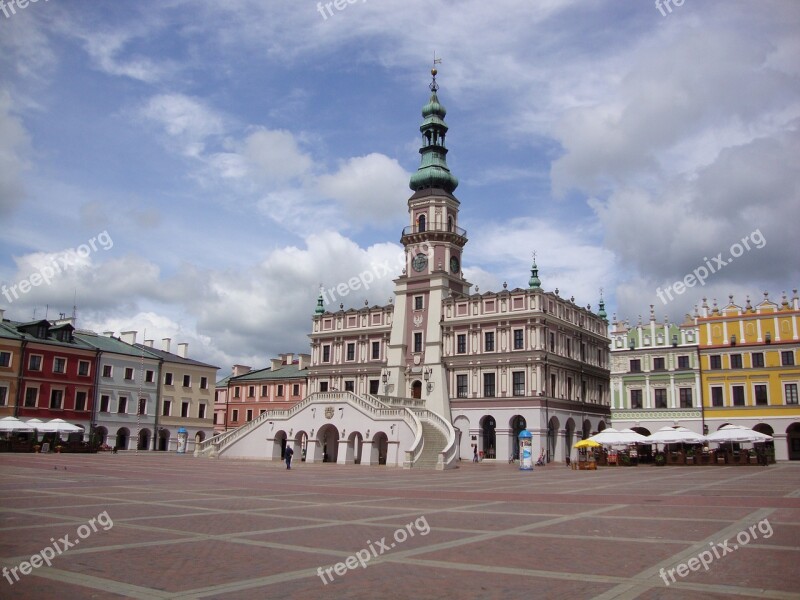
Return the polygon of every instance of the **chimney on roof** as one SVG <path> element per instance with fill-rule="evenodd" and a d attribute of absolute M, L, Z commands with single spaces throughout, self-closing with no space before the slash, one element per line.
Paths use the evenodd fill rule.
<path fill-rule="evenodd" d="M 152 339 L 148 339 L 150 340 L 144 340 L 144 345 L 149 348 L 153 348 L 154 346 L 154 340 Z"/>
<path fill-rule="evenodd" d="M 283 364 L 283 359 L 281 358 L 274 358 L 270 360 L 270 367 L 272 371 L 275 371 L 280 369 Z"/>
<path fill-rule="evenodd" d="M 101 334 L 104 336 L 109 337 L 113 337 L 114 335 L 114 331 L 105 331 Z"/>
<path fill-rule="evenodd" d="M 252 371 L 252 367 L 243 365 L 237 365 L 239 364 L 233 366 L 233 377 L 246 374 Z"/>
<path fill-rule="evenodd" d="M 303 370 L 309 367 L 311 362 L 311 358 L 310 354 L 305 354 L 302 353 L 298 354 L 298 361 L 299 359 L 298 366 L 299 370 Z"/>
<path fill-rule="evenodd" d="M 166 352 L 170 351 L 171 338 L 162 338 L 162 350 Z"/>
<path fill-rule="evenodd" d="M 4 315 L 5 309 L 0 309 L 0 322 L 4 319 Z"/>
<path fill-rule="evenodd" d="M 178 350 L 177 352 L 178 356 L 182 357 L 183 358 L 187 358 L 188 350 L 188 343 L 179 343 L 178 346 Z"/>
<path fill-rule="evenodd" d="M 132 345 L 136 343 L 137 331 L 125 331 L 120 333 L 120 338 L 124 343 Z"/>
<path fill-rule="evenodd" d="M 62 317 L 52 322 L 54 326 L 59 326 L 67 324 L 72 325 L 74 328 L 76 325 L 76 319 L 73 317 L 65 317 L 62 312 Z"/>
<path fill-rule="evenodd" d="M 283 364 L 288 365 L 294 364 L 293 363 L 294 357 L 294 353 L 289 353 L 282 355 L 283 363 Z"/>

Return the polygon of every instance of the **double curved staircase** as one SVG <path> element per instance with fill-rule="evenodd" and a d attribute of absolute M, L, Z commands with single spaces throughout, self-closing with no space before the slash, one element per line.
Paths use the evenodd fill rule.
<path fill-rule="evenodd" d="M 271 420 L 285 420 L 295 415 L 310 405 L 316 403 L 344 402 L 376 419 L 401 419 L 410 427 L 415 436 L 411 447 L 404 450 L 405 455 L 403 463 L 403 468 L 417 468 L 442 470 L 456 467 L 458 458 L 457 438 L 452 424 L 440 415 L 427 409 L 423 400 L 369 395 L 362 397 L 350 392 L 315 392 L 287 410 L 272 410 L 261 414 L 256 418 L 238 428 L 213 437 L 198 444 L 194 453 L 196 457 L 216 458 L 222 455 L 231 447 L 265 422 Z"/>

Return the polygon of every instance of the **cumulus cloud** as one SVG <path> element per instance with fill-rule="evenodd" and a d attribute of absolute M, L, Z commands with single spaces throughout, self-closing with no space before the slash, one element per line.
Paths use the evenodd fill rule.
<path fill-rule="evenodd" d="M 25 157 L 29 151 L 30 140 L 26 131 L 20 120 L 11 113 L 11 95 L 7 92 L 0 90 L 0 216 L 6 216 L 12 213 L 19 205 L 25 195 L 22 174 L 27 165 Z"/>
<path fill-rule="evenodd" d="M 208 108 L 202 101 L 182 94 L 175 93 L 155 95 L 141 109 L 140 114 L 144 117 L 161 125 L 170 138 L 177 144 L 183 155 L 190 157 L 199 157 L 205 152 L 208 137 L 221 135 L 225 130 L 225 118 L 215 110 Z"/>

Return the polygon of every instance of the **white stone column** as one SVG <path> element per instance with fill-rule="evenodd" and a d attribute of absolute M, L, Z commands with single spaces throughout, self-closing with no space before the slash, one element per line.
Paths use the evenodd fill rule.
<path fill-rule="evenodd" d="M 513 430 L 506 428 L 503 429 L 495 428 L 496 452 L 495 456 L 496 460 L 507 460 L 511 454 L 512 445 L 512 440 Z"/>

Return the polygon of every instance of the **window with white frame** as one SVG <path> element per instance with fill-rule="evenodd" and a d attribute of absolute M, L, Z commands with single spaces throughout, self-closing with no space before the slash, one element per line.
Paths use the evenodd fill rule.
<path fill-rule="evenodd" d="M 784 385 L 785 397 L 785 403 L 788 405 L 798 405 L 798 383 L 787 383 Z"/>
<path fill-rule="evenodd" d="M 62 357 L 55 357 L 53 364 L 53 373 L 62 374 L 66 373 L 67 358 Z"/>

